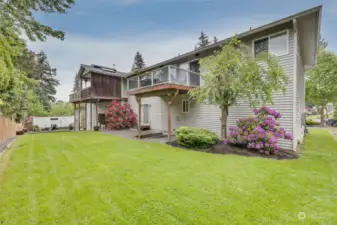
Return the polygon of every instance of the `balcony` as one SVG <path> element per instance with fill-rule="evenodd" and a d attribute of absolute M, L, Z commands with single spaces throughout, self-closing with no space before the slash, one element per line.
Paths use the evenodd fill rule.
<path fill-rule="evenodd" d="M 81 99 L 80 96 L 80 92 L 76 92 L 69 95 L 69 102 L 73 102 L 77 101 Z"/>
<path fill-rule="evenodd" d="M 80 91 L 73 93 L 69 95 L 69 102 L 74 102 L 87 99 L 91 97 L 91 88 L 89 87 L 87 88 L 86 88 Z"/>
<path fill-rule="evenodd" d="M 157 91 L 167 89 L 178 89 L 187 91 L 192 88 L 200 86 L 200 74 L 187 70 L 183 69 L 170 65 L 156 70 L 144 73 L 134 77 L 128 78 L 128 94 L 139 94 L 149 92 Z"/>

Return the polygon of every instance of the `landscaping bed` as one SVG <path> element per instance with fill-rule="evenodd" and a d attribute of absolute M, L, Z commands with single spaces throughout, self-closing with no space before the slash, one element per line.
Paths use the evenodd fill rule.
<path fill-rule="evenodd" d="M 257 150 L 252 149 L 248 149 L 244 147 L 237 146 L 226 144 L 226 145 L 221 142 L 219 142 L 212 146 L 213 147 L 198 149 L 194 149 L 185 147 L 178 144 L 177 141 L 170 141 L 172 142 L 167 142 L 168 145 L 188 150 L 190 150 L 202 152 L 216 154 L 231 154 L 244 156 L 251 157 L 260 157 L 274 159 L 280 160 L 291 159 L 295 159 L 299 158 L 299 155 L 292 151 L 281 149 L 273 155 L 260 154 Z"/>

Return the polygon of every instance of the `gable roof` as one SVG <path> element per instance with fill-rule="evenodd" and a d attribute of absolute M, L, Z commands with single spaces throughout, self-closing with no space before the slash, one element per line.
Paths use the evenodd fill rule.
<path fill-rule="evenodd" d="M 147 71 L 153 70 L 161 67 L 166 65 L 173 64 L 178 61 L 184 60 L 186 58 L 191 57 L 191 56 L 200 54 L 200 53 L 218 48 L 226 43 L 235 36 L 231 37 L 227 38 L 199 49 L 194 50 L 170 59 L 161 62 L 145 68 L 139 71 L 135 72 L 128 73 L 126 77 L 131 77 Z M 256 34 L 265 30 L 282 25 L 287 23 L 292 22 L 296 19 L 313 13 L 320 13 L 322 9 L 322 5 L 319 5 L 319 6 L 306 10 L 290 16 L 259 27 L 236 35 L 237 38 L 240 39 L 251 35 Z M 318 43 L 317 41 L 317 45 L 318 47 Z"/>
<path fill-rule="evenodd" d="M 89 72 L 101 74 L 109 76 L 121 77 L 125 77 L 127 74 L 116 70 L 116 69 L 103 66 L 93 64 L 91 65 L 81 64 L 80 71 L 79 69 L 79 74 L 83 75 Z M 84 74 L 84 71 L 86 71 L 86 73 Z"/>

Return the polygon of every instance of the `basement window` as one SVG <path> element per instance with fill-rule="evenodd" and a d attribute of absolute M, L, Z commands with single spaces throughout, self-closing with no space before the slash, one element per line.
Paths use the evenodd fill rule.
<path fill-rule="evenodd" d="M 189 113 L 189 101 L 187 100 L 182 100 L 182 112 L 185 113 Z"/>

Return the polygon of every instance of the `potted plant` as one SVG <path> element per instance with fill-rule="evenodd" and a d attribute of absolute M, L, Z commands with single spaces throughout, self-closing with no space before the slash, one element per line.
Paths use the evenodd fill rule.
<path fill-rule="evenodd" d="M 98 126 L 94 126 L 94 131 L 99 131 L 100 127 Z"/>
<path fill-rule="evenodd" d="M 71 124 L 68 126 L 69 130 L 73 130 L 74 126 L 73 128 L 73 124 Z"/>

